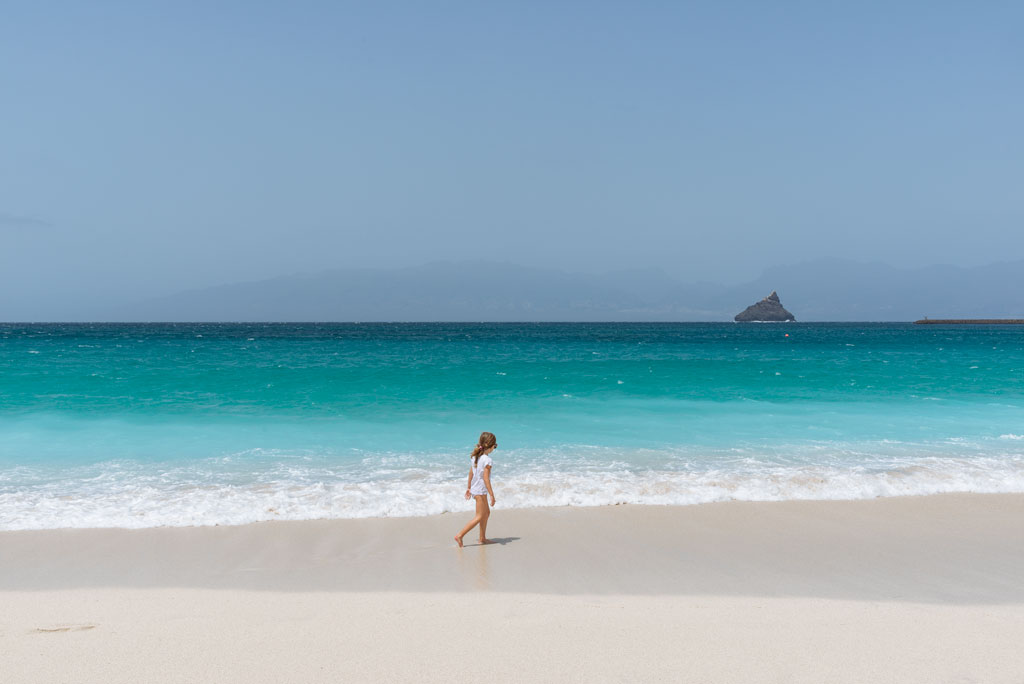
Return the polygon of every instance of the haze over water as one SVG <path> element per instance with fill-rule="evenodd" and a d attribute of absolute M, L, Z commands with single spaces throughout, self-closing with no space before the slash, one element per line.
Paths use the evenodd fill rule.
<path fill-rule="evenodd" d="M 0 529 L 66 527 L 234 524 L 260 520 L 423 515 L 464 509 L 463 491 L 469 451 L 481 429 L 498 434 L 494 479 L 500 507 L 623 503 L 681 504 L 733 499 L 855 498 L 954 491 L 1024 491 L 1024 329 L 1018 327 L 798 324 L 778 325 L 692 324 L 358 324 L 0 325 Z"/>
<path fill-rule="evenodd" d="M 41 3 L 5 1 L 0 30 L 0 241 L 0 321 L 127 320 L 105 312 L 134 308 L 130 320 L 171 320 L 149 301 L 185 291 L 336 270 L 415 268 L 431 262 L 499 262 L 584 275 L 654 268 L 681 282 L 741 285 L 767 269 L 835 257 L 901 269 L 976 267 L 1024 255 L 1023 135 L 1021 3 L 986 3 L 983 9 L 959 3 L 630 3 L 460 4 L 311 2 L 300 7 L 284 3 Z M 202 320 L 372 320 L 366 316 L 306 316 L 300 303 L 280 312 L 256 297 L 249 302 L 263 315 L 216 316 Z M 882 305 L 911 308 L 894 318 L 967 314 L 938 308 L 943 292 L 920 307 L 888 289 Z M 1001 306 L 976 315 L 1021 315 L 1013 286 L 973 289 Z M 780 281 L 721 307 L 733 313 L 775 288 L 786 299 L 805 296 Z M 799 320 L 894 320 L 832 313 L 793 309 Z M 870 287 L 878 273 L 851 287 Z M 426 312 L 425 320 L 453 319 Z"/>

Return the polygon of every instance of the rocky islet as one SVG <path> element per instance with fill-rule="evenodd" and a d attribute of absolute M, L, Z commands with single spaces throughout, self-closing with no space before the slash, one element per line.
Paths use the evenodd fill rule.
<path fill-rule="evenodd" d="M 733 319 L 738 322 L 779 322 L 796 321 L 794 315 L 783 307 L 777 292 L 773 290 L 771 294 L 747 308 Z"/>

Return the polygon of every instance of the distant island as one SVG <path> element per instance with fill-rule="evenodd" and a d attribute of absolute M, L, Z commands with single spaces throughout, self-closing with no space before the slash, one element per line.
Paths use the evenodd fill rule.
<path fill-rule="evenodd" d="M 296 274 L 246 282 L 233 282 L 132 300 L 132 291 L 123 291 L 123 302 L 101 302 L 82 287 L 45 306 L 14 295 L 0 299 L 0 321 L 64 320 L 69 321 L 512 321 L 639 321 L 662 322 L 695 321 L 734 321 L 736 313 L 774 290 L 787 293 L 786 303 L 801 321 L 914 321 L 924 311 L 956 312 L 963 319 L 1024 318 L 1024 260 L 967 268 L 948 266 L 897 268 L 883 264 L 824 259 L 769 268 L 754 280 L 734 285 L 685 281 L 656 268 L 580 274 L 500 262 L 438 262 L 399 268 L 347 268 Z M 756 314 L 749 320 L 774 320 Z"/>
<path fill-rule="evenodd" d="M 926 318 L 919 320 L 913 322 L 917 324 L 954 325 L 969 325 L 973 324 L 986 325 L 1001 324 L 1024 325 L 1024 319 L 932 319 Z"/>
<path fill-rule="evenodd" d="M 747 308 L 733 319 L 738 322 L 790 322 L 795 321 L 795 316 L 783 307 L 777 292 L 773 290 L 771 294 Z"/>

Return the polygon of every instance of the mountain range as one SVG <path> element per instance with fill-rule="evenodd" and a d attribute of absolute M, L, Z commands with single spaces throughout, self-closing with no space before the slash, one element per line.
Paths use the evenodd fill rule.
<path fill-rule="evenodd" d="M 658 269 L 627 270 L 594 275 L 497 263 L 437 262 L 410 268 L 336 270 L 191 290 L 105 310 L 101 319 L 129 321 L 725 321 L 775 289 L 798 321 L 904 321 L 922 318 L 1024 317 L 1024 260 L 977 267 L 936 266 L 909 268 L 836 259 L 823 259 L 770 268 L 753 281 L 733 286 L 677 280 Z"/>

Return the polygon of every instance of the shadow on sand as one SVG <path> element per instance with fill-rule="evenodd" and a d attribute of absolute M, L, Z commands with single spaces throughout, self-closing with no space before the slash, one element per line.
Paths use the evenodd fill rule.
<path fill-rule="evenodd" d="M 490 538 L 490 544 L 480 544 L 479 542 L 473 543 L 464 543 L 465 548 L 476 546 L 494 546 L 499 545 L 503 546 L 516 541 L 520 540 L 520 537 L 504 537 L 500 538 Z"/>

